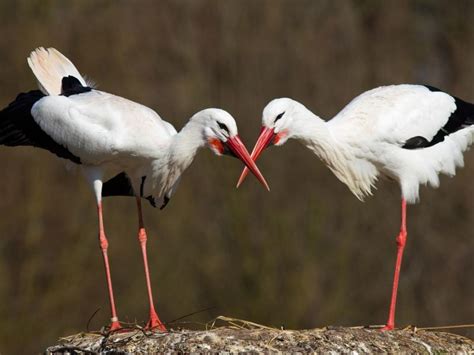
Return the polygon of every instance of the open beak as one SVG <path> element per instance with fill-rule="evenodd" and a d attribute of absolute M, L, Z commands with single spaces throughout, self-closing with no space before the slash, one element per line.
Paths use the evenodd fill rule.
<path fill-rule="evenodd" d="M 274 137 L 275 133 L 273 128 L 262 127 L 259 137 L 255 145 L 251 154 L 251 160 L 256 161 L 262 152 L 272 141 Z M 237 189 L 241 185 L 248 173 L 248 168 L 244 168 L 239 179 L 237 185 Z"/>
<path fill-rule="evenodd" d="M 228 138 L 226 144 L 229 149 L 234 153 L 236 157 L 240 159 L 246 166 L 245 171 L 250 170 L 267 190 L 269 191 L 270 189 L 265 179 L 259 170 L 254 161 L 249 154 L 245 146 L 238 135 Z"/>

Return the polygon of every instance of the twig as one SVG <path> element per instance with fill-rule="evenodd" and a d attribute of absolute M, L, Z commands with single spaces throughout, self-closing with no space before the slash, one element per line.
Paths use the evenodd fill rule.
<path fill-rule="evenodd" d="M 217 308 L 214 306 L 210 307 L 208 307 L 191 313 L 184 315 L 175 319 L 171 321 L 163 323 L 166 325 L 168 325 L 172 324 L 177 321 L 194 315 L 200 313 Z"/>
<path fill-rule="evenodd" d="M 101 309 L 100 307 L 94 312 L 93 313 L 88 320 L 87 323 L 86 328 L 88 333 L 90 331 L 89 327 L 91 322 L 94 317 Z"/>
<path fill-rule="evenodd" d="M 270 327 L 256 323 L 249 321 L 233 318 L 223 316 L 219 316 L 215 319 L 217 320 L 221 320 L 235 326 L 236 327 L 240 329 L 246 328 L 243 325 L 252 326 L 256 328 L 272 330 L 280 330 L 277 328 Z M 237 324 L 239 323 L 243 324 L 241 325 Z"/>
<path fill-rule="evenodd" d="M 474 328 L 474 324 L 465 324 L 461 325 L 457 325 L 445 326 L 427 327 L 416 327 L 417 330 L 429 330 L 446 329 L 450 329 L 469 328 Z"/>

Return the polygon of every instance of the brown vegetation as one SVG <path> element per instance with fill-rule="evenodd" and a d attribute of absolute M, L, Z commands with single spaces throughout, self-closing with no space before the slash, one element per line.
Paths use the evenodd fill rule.
<path fill-rule="evenodd" d="M 251 147 L 259 130 L 262 107 L 273 97 L 289 96 L 299 100 L 323 117 L 330 118 L 354 96 L 369 88 L 390 83 L 430 83 L 469 101 L 474 102 L 474 2 L 406 1 L 219 0 L 115 1 L 4 0 L 0 2 L 0 107 L 9 103 L 17 93 L 36 87 L 25 58 L 37 46 L 54 46 L 71 58 L 81 71 L 97 81 L 99 88 L 147 104 L 179 129 L 194 112 L 209 106 L 226 108 L 236 117 L 243 140 Z M 242 166 L 239 162 L 203 151 L 185 174 L 176 195 L 165 210 L 145 209 L 149 238 L 149 259 L 159 314 L 168 321 L 200 309 L 214 307 L 190 318 L 200 322 L 222 313 L 284 328 L 312 328 L 326 325 L 381 324 L 386 320 L 395 254 L 395 240 L 399 220 L 399 190 L 395 184 L 380 182 L 375 196 L 362 204 L 307 150 L 296 143 L 269 150 L 259 163 L 271 186 L 270 194 L 250 178 L 238 191 L 234 187 Z M 108 322 L 108 307 L 103 268 L 98 246 L 93 194 L 79 173 L 69 173 L 53 154 L 29 148 L 0 148 L 0 187 L 0 315 L 5 324 L 0 329 L 0 353 L 37 352 L 59 336 L 83 331 L 92 312 L 101 308 L 89 327 L 96 329 Z M 466 167 L 453 179 L 443 178 L 439 190 L 422 189 L 422 203 L 408 208 L 408 240 L 401 277 L 397 319 L 399 325 L 450 325 L 474 321 L 474 235 L 474 153 L 465 154 Z M 147 309 L 145 284 L 136 234 L 136 213 L 133 199 L 117 198 L 105 201 L 105 219 L 110 245 L 110 257 L 119 314 L 124 321 L 145 321 Z M 474 337 L 472 329 L 459 332 Z"/>

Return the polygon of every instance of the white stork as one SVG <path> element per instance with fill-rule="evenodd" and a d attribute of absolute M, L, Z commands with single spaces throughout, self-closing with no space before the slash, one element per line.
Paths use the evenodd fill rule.
<path fill-rule="evenodd" d="M 454 176 L 456 167 L 463 167 L 463 153 L 472 144 L 474 137 L 474 105 L 429 86 L 413 85 L 395 85 L 376 88 L 362 94 L 351 101 L 345 108 L 329 121 L 322 120 L 297 101 L 287 98 L 280 98 L 272 101 L 263 109 L 262 130 L 251 155 L 255 161 L 264 149 L 271 144 L 281 146 L 290 138 L 299 140 L 325 163 L 338 179 L 347 185 L 351 192 L 360 200 L 369 195 L 379 176 L 395 180 L 400 184 L 402 197 L 401 210 L 401 228 L 397 239 L 397 255 L 388 321 L 383 329 L 390 330 L 394 328 L 396 300 L 400 268 L 407 235 L 406 224 L 406 203 L 414 203 L 419 200 L 419 184 L 428 184 L 436 188 L 439 184 L 439 173 Z M 249 170 L 244 169 L 237 185 L 241 184 Z"/>
<path fill-rule="evenodd" d="M 38 81 L 40 89 L 21 94 L 0 113 L 0 145 L 13 146 L 32 146 L 42 148 L 81 166 L 92 186 L 97 200 L 99 225 L 99 239 L 104 261 L 111 309 L 111 330 L 121 329 L 114 302 L 110 270 L 107 253 L 108 243 L 104 230 L 102 211 L 102 197 L 117 195 L 134 196 L 137 202 L 139 226 L 138 237 L 143 257 L 151 316 L 146 327 L 167 330 L 155 312 L 147 260 L 146 244 L 147 238 L 142 217 L 141 198 L 149 200 L 152 205 L 160 204 L 162 208 L 166 205 L 177 186 L 182 173 L 191 163 L 198 149 L 207 145 L 218 155 L 227 154 L 235 156 L 243 161 L 268 190 L 268 186 L 239 137 L 236 123 L 232 116 L 224 110 L 213 108 L 203 110 L 195 114 L 178 134 L 171 124 L 161 119 L 159 115 L 149 108 L 121 97 L 93 89 L 79 73 L 73 64 L 55 49 L 37 48 L 28 58 L 29 65 Z M 106 175 L 113 178 L 104 179 Z"/>

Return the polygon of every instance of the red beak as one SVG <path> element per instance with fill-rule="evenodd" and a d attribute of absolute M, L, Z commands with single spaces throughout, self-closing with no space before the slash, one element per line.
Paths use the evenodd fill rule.
<path fill-rule="evenodd" d="M 231 151 L 246 165 L 245 170 L 246 171 L 250 170 L 267 190 L 269 191 L 270 189 L 265 179 L 259 170 L 254 161 L 249 154 L 245 146 L 238 135 L 228 138 L 226 144 Z"/>
<path fill-rule="evenodd" d="M 262 152 L 271 142 L 275 134 L 273 128 L 262 127 L 259 137 L 255 145 L 251 154 L 251 160 L 256 161 Z M 239 179 L 237 185 L 237 189 L 241 184 L 247 175 L 249 170 L 246 168 L 244 168 Z"/>

